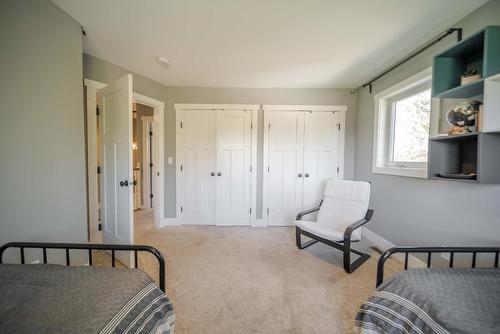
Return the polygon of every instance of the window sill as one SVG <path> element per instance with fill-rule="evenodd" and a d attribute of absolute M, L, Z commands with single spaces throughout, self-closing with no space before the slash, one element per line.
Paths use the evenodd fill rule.
<path fill-rule="evenodd" d="M 373 173 L 380 174 L 399 176 L 428 179 L 428 172 L 427 168 L 417 168 L 399 167 L 379 166 L 373 168 L 372 171 Z"/>

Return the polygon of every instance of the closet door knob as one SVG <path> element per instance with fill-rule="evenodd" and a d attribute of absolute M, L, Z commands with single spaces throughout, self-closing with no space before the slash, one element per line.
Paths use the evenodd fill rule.
<path fill-rule="evenodd" d="M 215 173 L 213 172 L 212 171 L 210 175 L 212 176 L 215 176 Z"/>
<path fill-rule="evenodd" d="M 121 182 L 119 183 L 121 187 L 127 187 L 129 183 L 128 182 L 127 180 L 123 181 L 119 181 Z"/>
<path fill-rule="evenodd" d="M 302 177 L 302 174 L 300 173 L 296 176 L 301 177 Z"/>
<path fill-rule="evenodd" d="M 217 176 L 221 176 L 222 175 L 220 171 L 219 173 L 218 171 Z"/>
<path fill-rule="evenodd" d="M 309 177 L 309 174 L 307 173 L 306 172 L 304 176 L 306 177 Z"/>

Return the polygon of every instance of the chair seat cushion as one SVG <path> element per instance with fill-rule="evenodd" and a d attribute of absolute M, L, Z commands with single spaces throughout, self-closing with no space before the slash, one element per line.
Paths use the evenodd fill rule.
<path fill-rule="evenodd" d="M 344 241 L 344 231 L 339 231 L 332 228 L 332 225 L 329 225 L 313 221 L 307 221 L 297 220 L 294 224 L 303 230 L 322 238 L 333 241 L 340 242 Z M 353 234 L 351 241 L 359 241 L 360 239 Z"/>

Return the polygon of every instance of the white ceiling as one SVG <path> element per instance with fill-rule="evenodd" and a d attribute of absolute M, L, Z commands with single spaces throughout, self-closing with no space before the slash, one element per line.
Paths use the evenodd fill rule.
<path fill-rule="evenodd" d="M 131 70 L 166 85 L 228 87 L 354 88 L 359 86 L 397 58 L 421 45 L 487 1 L 481 0 L 215 0 L 52 0 L 83 25 L 87 33 L 84 43 L 84 52 Z M 161 67 L 155 59 L 159 56 L 165 56 L 171 63 L 168 67 Z"/>

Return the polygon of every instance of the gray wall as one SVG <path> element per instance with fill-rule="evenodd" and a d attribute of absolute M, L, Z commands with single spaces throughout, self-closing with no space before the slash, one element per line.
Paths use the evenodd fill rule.
<path fill-rule="evenodd" d="M 175 116 L 174 103 L 226 103 L 249 104 L 289 104 L 348 105 L 346 120 L 346 139 L 345 178 L 352 179 L 354 175 L 354 133 L 356 121 L 356 95 L 345 89 L 294 89 L 240 88 L 214 88 L 192 87 L 171 87 L 163 86 L 140 75 L 134 73 L 134 91 L 166 102 L 165 133 L 165 159 L 171 156 L 175 158 Z M 120 76 L 130 72 L 125 69 L 88 55 L 84 55 L 84 74 L 85 78 L 107 83 L 112 81 Z M 165 205 L 166 217 L 175 217 L 175 165 L 167 165 L 165 160 L 166 173 L 165 184 Z M 258 153 L 262 153 L 262 125 L 259 129 Z M 262 189 L 262 169 L 261 166 L 258 170 L 258 189 Z M 259 218 L 262 209 L 261 192 L 259 192 L 257 214 Z M 264 119 L 259 114 L 260 126 Z M 262 160 L 262 154 L 259 155 L 260 167 Z"/>
<path fill-rule="evenodd" d="M 83 242 L 87 241 L 87 228 L 83 100 L 82 79 L 82 46 L 80 25 L 48 0 L 2 1 L 0 3 L 0 74 L 0 157 L 0 244 L 9 241 L 38 241 Z"/>
<path fill-rule="evenodd" d="M 432 62 L 432 56 L 454 43 L 455 39 L 453 35 L 413 61 L 377 81 L 374 87 L 374 93 L 370 95 L 367 88 L 358 88 L 358 109 L 356 133 L 355 179 L 372 181 L 372 196 L 371 205 L 375 210 L 374 219 L 368 228 L 397 245 L 498 245 L 500 241 L 500 185 L 483 185 L 465 184 L 460 182 L 428 180 L 384 175 L 371 173 L 374 104 L 373 95 L 414 74 L 430 66 Z M 464 28 L 465 37 L 481 29 L 486 25 L 500 25 L 500 0 L 492 0 L 453 26 Z"/>

